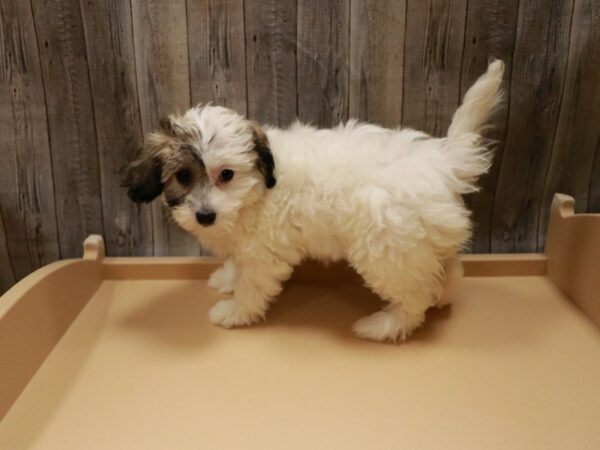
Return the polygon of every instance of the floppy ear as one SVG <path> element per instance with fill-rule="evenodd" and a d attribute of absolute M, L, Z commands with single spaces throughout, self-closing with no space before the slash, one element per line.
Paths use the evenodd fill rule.
<path fill-rule="evenodd" d="M 257 122 L 250 121 L 250 125 L 252 130 L 254 146 L 254 150 L 257 154 L 257 168 L 263 176 L 265 180 L 265 184 L 268 189 L 270 189 L 274 187 L 276 183 L 276 179 L 274 173 L 275 165 L 268 139 L 264 131 Z"/>
<path fill-rule="evenodd" d="M 142 156 L 128 165 L 126 169 L 126 176 L 123 185 L 128 188 L 127 196 L 136 203 L 146 202 L 150 202 L 163 192 L 163 184 L 161 183 L 162 163 L 160 159 L 157 155 L 142 155 Z"/>
<path fill-rule="evenodd" d="M 168 136 L 175 136 L 175 129 L 172 119 L 171 121 L 171 117 L 167 116 L 168 117 L 163 117 L 159 119 L 159 126 L 161 131 Z"/>

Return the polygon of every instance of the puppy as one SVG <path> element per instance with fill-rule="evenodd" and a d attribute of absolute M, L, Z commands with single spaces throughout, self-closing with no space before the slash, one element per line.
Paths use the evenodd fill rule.
<path fill-rule="evenodd" d="M 405 339 L 424 322 L 426 309 L 440 303 L 445 286 L 462 275 L 457 254 L 470 238 L 470 215 L 460 196 L 477 190 L 476 181 L 490 166 L 491 156 L 479 134 L 501 98 L 500 88 L 504 67 L 497 59 L 467 92 L 461 105 L 454 115 L 446 138 L 435 138 L 411 129 L 388 129 L 351 120 L 332 129 L 318 129 L 298 122 L 285 129 L 263 127 L 228 109 L 212 105 L 194 107 L 182 115 L 172 115 L 161 123 L 161 128 L 148 136 L 140 156 L 129 165 L 126 180 L 129 197 L 135 202 L 150 202 L 161 194 L 176 222 L 226 262 L 209 278 L 209 285 L 232 298 L 218 302 L 209 312 L 210 321 L 225 328 L 249 325 L 261 319 L 297 264 L 308 257 L 327 261 L 346 260 L 363 278 L 366 284 L 388 303 L 384 309 L 357 321 L 352 329 L 359 337 L 380 341 Z"/>

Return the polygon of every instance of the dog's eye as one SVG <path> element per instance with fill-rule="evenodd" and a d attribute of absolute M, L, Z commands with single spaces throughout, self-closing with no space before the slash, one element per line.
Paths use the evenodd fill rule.
<path fill-rule="evenodd" d="M 230 169 L 225 169 L 221 171 L 220 176 L 220 180 L 224 182 L 227 182 L 231 180 L 234 176 L 234 171 Z"/>
<path fill-rule="evenodd" d="M 175 173 L 175 176 L 178 182 L 182 185 L 186 186 L 190 184 L 192 180 L 192 173 L 187 169 L 181 169 Z"/>

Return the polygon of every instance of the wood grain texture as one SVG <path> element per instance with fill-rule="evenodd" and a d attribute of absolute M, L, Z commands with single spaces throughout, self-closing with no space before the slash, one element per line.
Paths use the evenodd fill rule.
<path fill-rule="evenodd" d="M 47 118 L 43 84 L 33 18 L 29 1 L 0 0 L 0 101 L 0 207 L 3 213 L 5 233 L 15 278 L 20 279 L 37 268 L 59 258 L 59 254 L 51 160 L 48 139 Z"/>
<path fill-rule="evenodd" d="M 590 182 L 590 190 L 587 211 L 595 213 L 600 213 L 600 140 L 599 140 L 596 147 L 596 151 L 593 165 L 592 176 Z"/>
<path fill-rule="evenodd" d="M 349 84 L 349 31 L 350 9 L 349 0 L 332 0 L 324 2 L 320 0 L 307 0 L 298 3 L 297 44 L 298 104 L 298 117 L 302 120 L 323 127 L 330 127 L 348 118 Z"/>
<path fill-rule="evenodd" d="M 241 114 L 247 114 L 245 39 L 244 24 L 244 0 L 197 0 L 187 2 L 188 32 L 188 46 L 190 65 L 190 76 L 192 104 L 212 102 L 231 108 Z"/>
<path fill-rule="evenodd" d="M 461 56 L 463 47 L 467 0 L 407 0 L 403 110 L 403 125 L 425 131 L 435 136 L 444 136 L 450 123 L 451 118 L 459 103 L 460 90 Z"/>
<path fill-rule="evenodd" d="M 540 206 L 540 217 L 537 235 L 538 239 L 538 249 L 543 249 L 547 230 L 553 193 L 558 192 L 570 195 L 575 198 L 575 203 L 578 208 L 586 209 L 588 205 L 596 152 L 600 137 L 600 44 L 600 3 L 592 0 L 576 0 L 574 6 L 565 83 L 550 161 Z"/>
<path fill-rule="evenodd" d="M 125 189 L 121 187 L 122 175 L 121 170 L 142 144 L 142 135 L 137 92 L 131 8 L 130 0 L 117 0 L 109 2 L 96 2 L 92 0 L 80 0 L 90 74 L 101 178 L 101 190 L 105 245 L 108 255 L 153 255 L 152 217 L 150 208 L 134 204 L 127 198 Z"/>
<path fill-rule="evenodd" d="M 138 206 L 127 200 L 119 171 L 162 116 L 187 109 L 192 103 L 212 101 L 233 108 L 262 122 L 285 126 L 297 117 L 325 127 L 351 116 L 392 127 L 401 124 L 443 136 L 461 97 L 485 68 L 491 55 L 505 60 L 506 106 L 495 115 L 488 137 L 498 140 L 492 171 L 481 180 L 482 192 L 465 198 L 475 222 L 472 252 L 537 251 L 543 247 L 551 195 L 558 190 L 575 196 L 579 211 L 600 212 L 600 3 L 591 0 L 301 0 L 0 0 L 0 205 L 3 221 L 0 227 L 0 290 L 56 258 L 80 255 L 81 242 L 88 232 L 103 232 L 110 255 L 185 255 L 201 253 L 195 240 L 176 227 L 160 205 Z"/>
<path fill-rule="evenodd" d="M 0 208 L 0 296 L 11 287 L 16 282 L 8 250 L 7 241 L 7 237 L 4 225 L 2 211 Z"/>
<path fill-rule="evenodd" d="M 503 90 L 508 93 L 510 89 L 510 75 L 512 67 L 512 57 L 515 45 L 519 0 L 479 0 L 468 2 L 461 75 L 461 99 L 469 88 L 486 70 L 490 58 L 502 59 L 505 64 L 505 70 Z M 505 100 L 490 122 L 491 128 L 486 132 L 486 137 L 493 140 L 494 158 L 490 171 L 480 181 L 481 190 L 477 193 L 466 197 L 466 204 L 472 212 L 474 231 L 470 251 L 477 253 L 488 253 L 491 247 L 491 219 L 495 189 L 500 169 L 507 127 L 508 112 L 510 107 L 510 96 L 506 95 Z"/>
<path fill-rule="evenodd" d="M 34 18 L 46 99 L 51 154 L 52 158 L 55 194 L 57 199 L 56 210 L 61 258 L 81 256 L 81 242 L 90 234 L 104 234 L 100 193 L 100 179 L 94 120 L 84 37 L 78 0 L 46 0 L 32 2 Z"/>
<path fill-rule="evenodd" d="M 351 0 L 349 99 L 349 116 L 388 127 L 400 126 L 402 111 L 404 48 L 404 35 L 406 11 L 406 0 Z"/>
<path fill-rule="evenodd" d="M 187 35 L 186 5 L 184 0 L 132 0 L 133 26 L 138 90 L 142 127 L 143 133 L 148 133 L 157 127 L 160 118 L 175 112 L 184 112 L 190 105 L 190 92 Z M 200 253 L 200 247 L 194 238 L 177 227 L 172 220 L 166 207 L 156 202 L 152 205 L 153 219 L 154 254 L 158 256 L 167 255 L 196 255 Z"/>
<path fill-rule="evenodd" d="M 540 217 L 540 206 L 543 199 L 545 183 L 565 81 L 569 45 L 570 27 L 573 5 L 572 1 L 541 0 L 537 2 L 520 2 L 517 39 L 512 66 L 510 93 L 511 100 L 505 148 L 511 150 L 503 155 L 494 204 L 492 223 L 492 252 L 525 252 L 538 250 L 537 235 Z"/>
<path fill-rule="evenodd" d="M 282 126 L 290 124 L 297 117 L 296 25 L 297 5 L 296 0 L 246 0 L 244 7 L 245 21 L 248 100 L 248 114 L 250 118 L 266 123 Z"/>

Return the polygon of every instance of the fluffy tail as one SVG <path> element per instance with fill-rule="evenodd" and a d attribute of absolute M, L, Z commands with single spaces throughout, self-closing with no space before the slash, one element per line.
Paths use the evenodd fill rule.
<path fill-rule="evenodd" d="M 452 121 L 448 130 L 448 137 L 459 138 L 467 134 L 480 134 L 483 128 L 486 124 L 492 112 L 500 102 L 502 98 L 502 94 L 500 90 L 504 69 L 504 63 L 500 60 L 495 60 L 489 64 L 486 74 L 482 75 L 466 93 L 462 104 L 457 110 L 453 116 Z"/>
<path fill-rule="evenodd" d="M 480 77 L 466 93 L 462 104 L 455 113 L 448 131 L 448 151 L 453 168 L 453 172 L 458 182 L 456 186 L 457 192 L 462 194 L 477 191 L 476 181 L 478 177 L 487 172 L 491 164 L 491 154 L 481 137 L 481 133 L 485 127 L 492 112 L 502 100 L 502 94 L 500 87 L 504 70 L 504 63 L 499 60 L 494 60 L 488 67 L 487 72 Z"/>

